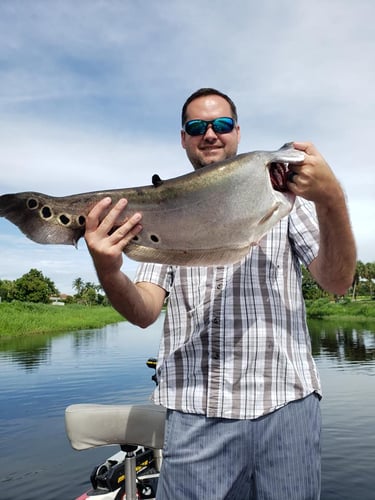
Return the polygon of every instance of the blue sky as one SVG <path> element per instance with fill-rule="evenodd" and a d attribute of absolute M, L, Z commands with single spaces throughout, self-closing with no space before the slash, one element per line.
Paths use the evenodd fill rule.
<path fill-rule="evenodd" d="M 237 104 L 242 131 L 241 152 L 259 149 L 274 150 L 289 140 L 308 140 L 313 142 L 327 159 L 346 191 L 360 259 L 366 262 L 375 260 L 374 157 L 375 113 L 375 3 L 371 0 L 288 0 L 238 1 L 128 0 L 63 0 L 1 0 L 0 6 L 0 192 L 37 191 L 59 196 L 88 191 L 149 184 L 154 172 L 167 179 L 188 172 L 191 168 L 180 145 L 180 109 L 185 98 L 200 86 L 213 86 L 229 94 Z M 55 282 L 60 291 L 70 293 L 73 280 L 79 276 L 85 281 L 97 281 L 85 244 L 81 241 L 77 250 L 68 246 L 44 246 L 31 242 L 6 220 L 0 218 L 0 279 L 16 279 L 33 267 L 39 269 Z M 132 276 L 138 264 L 126 259 L 123 270 Z"/>

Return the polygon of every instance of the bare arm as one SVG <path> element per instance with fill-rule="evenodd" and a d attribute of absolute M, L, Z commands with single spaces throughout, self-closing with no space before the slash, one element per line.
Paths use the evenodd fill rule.
<path fill-rule="evenodd" d="M 105 198 L 96 205 L 87 217 L 85 239 L 96 269 L 98 277 L 113 307 L 132 323 L 144 328 L 154 322 L 160 314 L 166 294 L 165 290 L 152 283 L 141 283 L 135 284 L 120 270 L 123 263 L 123 250 L 133 237 L 142 230 L 140 214 L 134 214 L 129 220 L 125 220 L 115 231 L 111 232 L 113 227 L 118 224 L 118 216 L 126 205 L 127 200 L 120 200 L 100 222 L 101 215 L 110 206 L 111 202 L 110 198 Z"/>
<path fill-rule="evenodd" d="M 338 181 L 325 160 L 311 143 L 294 143 L 295 148 L 305 152 L 305 159 L 302 165 L 292 167 L 296 173 L 289 185 L 290 189 L 296 194 L 315 203 L 320 231 L 320 242 L 318 255 L 310 265 L 309 270 L 316 281 L 327 291 L 340 295 L 344 294 L 351 285 L 353 281 L 356 264 L 356 249 L 344 193 Z"/>

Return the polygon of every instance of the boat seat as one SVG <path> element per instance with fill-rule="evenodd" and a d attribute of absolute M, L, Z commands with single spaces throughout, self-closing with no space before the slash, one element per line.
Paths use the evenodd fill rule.
<path fill-rule="evenodd" d="M 163 448 L 166 408 L 153 404 L 125 405 L 81 404 L 74 404 L 67 407 L 65 411 L 65 418 L 66 432 L 73 448 L 79 450 L 108 445 L 136 445 L 159 449 Z"/>

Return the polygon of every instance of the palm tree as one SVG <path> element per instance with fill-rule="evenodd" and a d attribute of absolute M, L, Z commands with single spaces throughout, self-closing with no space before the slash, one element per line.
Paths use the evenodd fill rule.
<path fill-rule="evenodd" d="M 369 288 L 370 297 L 372 297 L 373 281 L 375 277 L 375 263 L 371 263 L 369 262 L 364 265 L 364 272 L 363 277 L 367 280 Z"/>
<path fill-rule="evenodd" d="M 356 266 L 356 268 L 353 283 L 352 287 L 353 285 L 352 299 L 354 300 L 356 299 L 358 286 L 361 280 L 361 279 L 364 275 L 364 268 L 365 266 L 362 261 L 357 261 Z"/>
<path fill-rule="evenodd" d="M 72 284 L 73 288 L 76 290 L 77 294 L 77 295 L 81 295 L 85 287 L 85 285 L 83 279 L 80 277 L 79 277 L 75 279 Z"/>

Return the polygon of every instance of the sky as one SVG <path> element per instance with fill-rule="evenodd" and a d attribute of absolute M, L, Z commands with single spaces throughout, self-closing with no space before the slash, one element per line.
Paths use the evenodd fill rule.
<path fill-rule="evenodd" d="M 375 140 L 375 1 L 368 0 L 265 0 L 261 2 L 212 0 L 157 0 L 22 0 L 0 0 L 0 194 L 24 191 L 36 191 L 56 196 L 90 191 L 150 184 L 154 172 L 164 179 L 191 172 L 191 167 L 180 145 L 180 110 L 187 96 L 200 87 L 215 87 L 230 95 L 237 105 L 242 134 L 239 152 L 276 149 L 290 140 L 313 142 L 329 163 L 345 190 L 360 261 L 375 261 L 375 156 L 372 148 Z M 0 279 L 14 280 L 34 267 L 54 281 L 61 293 L 72 293 L 72 283 L 78 276 L 84 281 L 99 282 L 83 239 L 78 246 L 39 245 L 29 240 L 4 218 L 0 218 Z M 132 277 L 138 264 L 126 258 L 122 269 Z"/>

